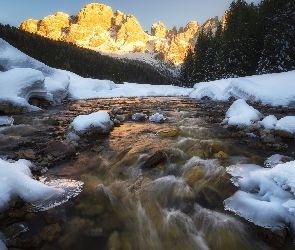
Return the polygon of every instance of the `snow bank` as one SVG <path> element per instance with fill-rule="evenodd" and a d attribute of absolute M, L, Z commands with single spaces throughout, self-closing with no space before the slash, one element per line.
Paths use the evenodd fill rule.
<path fill-rule="evenodd" d="M 247 126 L 251 125 L 255 122 L 260 120 L 263 116 L 261 113 L 252 107 L 248 105 L 244 99 L 239 99 L 234 102 L 230 107 L 226 113 L 226 118 L 222 122 L 232 126 L 242 125 Z"/>
<path fill-rule="evenodd" d="M 82 99 L 101 98 L 124 97 L 140 97 L 163 96 L 188 96 L 193 89 L 191 88 L 185 88 L 169 85 L 161 85 L 139 84 L 133 83 L 115 84 L 111 81 L 106 80 L 80 79 L 71 79 L 71 82 L 69 90 L 69 94 L 70 98 L 75 99 Z"/>
<path fill-rule="evenodd" d="M 70 127 L 74 129 L 77 134 L 82 134 L 101 133 L 108 133 L 112 130 L 113 126 L 113 122 L 110 119 L 110 117 L 108 113 L 104 111 L 100 111 L 87 115 L 80 115 L 76 117 L 70 125 Z"/>
<path fill-rule="evenodd" d="M 56 186 L 56 182 L 50 183 L 47 185 L 36 180 L 32 179 L 32 175 L 29 167 L 32 166 L 30 162 L 26 160 L 19 160 L 13 163 L 5 161 L 0 158 L 0 211 L 7 208 L 9 205 L 9 203 L 19 197 L 26 202 L 31 203 L 39 210 L 46 210 L 50 208 L 58 205 L 66 201 L 70 198 L 77 195 L 81 190 L 83 183 L 73 181 L 65 180 L 65 182 L 61 181 Z M 64 183 L 69 183 L 72 185 L 67 185 Z"/>
<path fill-rule="evenodd" d="M 48 89 L 49 94 L 47 97 L 51 96 L 50 100 L 56 103 L 60 103 L 62 99 L 67 95 L 69 82 L 69 76 L 58 70 L 50 67 L 26 55 L 22 52 L 18 50 L 2 39 L 0 37 L 0 64 L 4 69 L 5 71 L 9 71 L 13 69 L 22 68 L 28 68 L 37 70 L 42 73 L 43 82 L 45 78 L 45 84 Z"/>
<path fill-rule="evenodd" d="M 28 103 L 28 101 L 31 97 L 35 97 L 47 99 L 52 98 L 47 93 L 46 89 L 44 85 L 44 78 L 43 74 L 39 71 L 33 69 L 25 68 L 15 68 L 17 69 L 12 69 L 5 72 L 0 72 L 0 86 L 1 90 L 0 95 L 0 101 L 4 106 L 6 102 L 16 106 L 20 106 L 24 108 L 23 112 L 36 111 L 41 110 L 37 107 L 33 106 Z"/>
<path fill-rule="evenodd" d="M 72 99 L 76 100 L 81 99 L 91 99 L 101 97 L 103 96 L 103 93 L 106 93 L 117 87 L 116 86 L 115 83 L 111 81 L 107 80 L 99 80 L 87 78 L 83 78 L 76 75 L 75 77 L 71 78 L 71 82 L 69 88 L 69 98 Z"/>
<path fill-rule="evenodd" d="M 291 71 L 287 72 L 270 74 L 249 76 L 237 78 L 232 78 L 224 79 L 208 82 L 202 82 L 194 85 L 194 91 L 188 95 L 191 97 L 199 99 L 206 96 L 214 100 L 224 101 L 231 97 L 247 100 L 260 102 L 263 104 L 269 104 L 275 106 L 281 105 L 286 106 L 295 104 L 295 85 L 293 84 L 295 75 L 295 71 Z"/>
<path fill-rule="evenodd" d="M 232 177 L 232 183 L 241 189 L 232 196 L 224 201 L 224 206 L 226 210 L 232 211 L 257 225 L 274 230 L 278 230 L 287 226 L 294 234 L 295 230 L 295 161 L 285 163 L 276 165 L 272 168 L 263 168 L 257 165 L 245 164 L 241 164 L 227 167 L 227 171 Z"/>

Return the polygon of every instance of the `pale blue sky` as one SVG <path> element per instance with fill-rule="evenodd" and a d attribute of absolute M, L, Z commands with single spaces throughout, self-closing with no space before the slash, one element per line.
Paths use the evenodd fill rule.
<path fill-rule="evenodd" d="M 167 0 L 163 1 L 159 0 L 147 0 L 143 1 L 129 0 L 103 0 L 99 1 L 87 0 L 48 0 L 44 1 L 40 0 L 0 0 L 1 4 L 0 13 L 0 23 L 5 24 L 9 24 L 17 27 L 23 21 L 30 19 L 35 19 L 39 20 L 48 15 L 52 15 L 59 11 L 72 15 L 77 15 L 80 9 L 84 7 L 87 4 L 95 2 L 104 4 L 112 7 L 113 11 L 119 10 L 125 14 L 131 14 L 135 16 L 140 23 L 143 29 L 150 31 L 152 24 L 161 21 L 165 24 L 166 28 L 170 29 L 175 25 L 178 29 L 180 26 L 184 26 L 190 21 L 198 21 L 201 26 L 208 18 L 218 16 L 220 20 L 225 11 L 229 7 L 232 0 Z M 245 0 L 248 2 L 260 3 L 260 0 Z"/>

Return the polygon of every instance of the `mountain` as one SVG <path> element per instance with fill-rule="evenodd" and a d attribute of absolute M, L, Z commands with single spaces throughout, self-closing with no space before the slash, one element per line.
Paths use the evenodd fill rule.
<path fill-rule="evenodd" d="M 175 26 L 172 30 L 167 30 L 164 24 L 160 22 L 152 25 L 150 33 L 143 30 L 140 24 L 133 15 L 126 15 L 119 11 L 113 12 L 112 8 L 103 4 L 93 3 L 87 5 L 81 9 L 77 16 L 72 16 L 58 11 L 55 15 L 50 15 L 45 17 L 41 20 L 34 20 L 30 19 L 20 24 L 19 29 L 58 41 L 63 41 L 73 43 L 79 46 L 119 57 L 126 54 L 133 55 L 133 58 L 141 57 L 145 60 L 154 59 L 168 61 L 176 65 L 182 63 L 187 53 L 188 49 L 193 49 L 198 32 L 202 28 L 207 29 L 217 27 L 220 22 L 217 17 L 208 19 L 206 23 L 200 27 L 197 21 L 190 22 L 183 28 L 181 27 L 177 30 Z"/>

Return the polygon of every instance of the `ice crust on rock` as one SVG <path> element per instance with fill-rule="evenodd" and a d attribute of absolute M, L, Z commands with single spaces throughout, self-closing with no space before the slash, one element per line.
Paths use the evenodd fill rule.
<path fill-rule="evenodd" d="M 46 181 L 42 182 L 32 179 L 32 174 L 30 168 L 32 166 L 31 162 L 22 159 L 15 162 L 10 162 L 0 159 L 0 211 L 9 207 L 11 201 L 12 201 L 19 197 L 25 202 L 32 203 L 37 211 L 49 209 L 60 204 L 77 195 L 82 190 L 83 184 L 82 182 L 65 179 Z"/>
<path fill-rule="evenodd" d="M 113 123 L 110 119 L 110 118 L 109 114 L 105 111 L 97 111 L 99 112 L 95 112 L 88 115 L 80 115 L 76 117 L 70 125 L 70 127 L 74 129 L 77 134 L 86 134 L 92 130 L 96 130 L 101 133 L 109 133 L 110 131 L 113 127 Z"/>
<path fill-rule="evenodd" d="M 247 126 L 251 125 L 255 122 L 260 120 L 263 116 L 259 111 L 248 105 L 244 99 L 238 99 L 232 104 L 226 113 L 226 118 L 222 122 L 232 126 L 242 125 Z"/>
<path fill-rule="evenodd" d="M 4 116 L 0 116 L 0 126 L 3 125 L 13 125 L 14 119 L 12 117 Z"/>
<path fill-rule="evenodd" d="M 159 122 L 164 122 L 166 119 L 163 114 L 156 113 L 154 114 L 153 115 L 149 117 L 149 120 L 152 122 L 161 123 Z"/>
<path fill-rule="evenodd" d="M 232 196 L 224 201 L 224 206 L 226 210 L 229 210 L 250 221 L 259 226 L 269 228 L 274 231 L 287 227 L 293 234 L 295 231 L 295 161 L 291 161 L 289 162 L 275 165 L 273 168 L 263 168 L 257 165 L 249 164 L 240 164 L 227 167 L 227 171 L 232 177 L 232 183 L 241 189 Z"/>

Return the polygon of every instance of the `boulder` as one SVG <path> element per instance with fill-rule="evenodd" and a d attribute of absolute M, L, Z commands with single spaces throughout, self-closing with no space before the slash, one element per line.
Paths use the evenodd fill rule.
<path fill-rule="evenodd" d="M 52 141 L 48 143 L 44 151 L 45 156 L 46 155 L 50 155 L 49 154 L 55 157 L 68 157 L 75 156 L 76 154 L 76 150 L 74 147 L 62 142 Z"/>
<path fill-rule="evenodd" d="M 153 168 L 160 164 L 161 163 L 165 162 L 167 160 L 167 156 L 166 153 L 159 151 L 157 152 L 152 155 L 142 164 L 141 168 Z"/>

